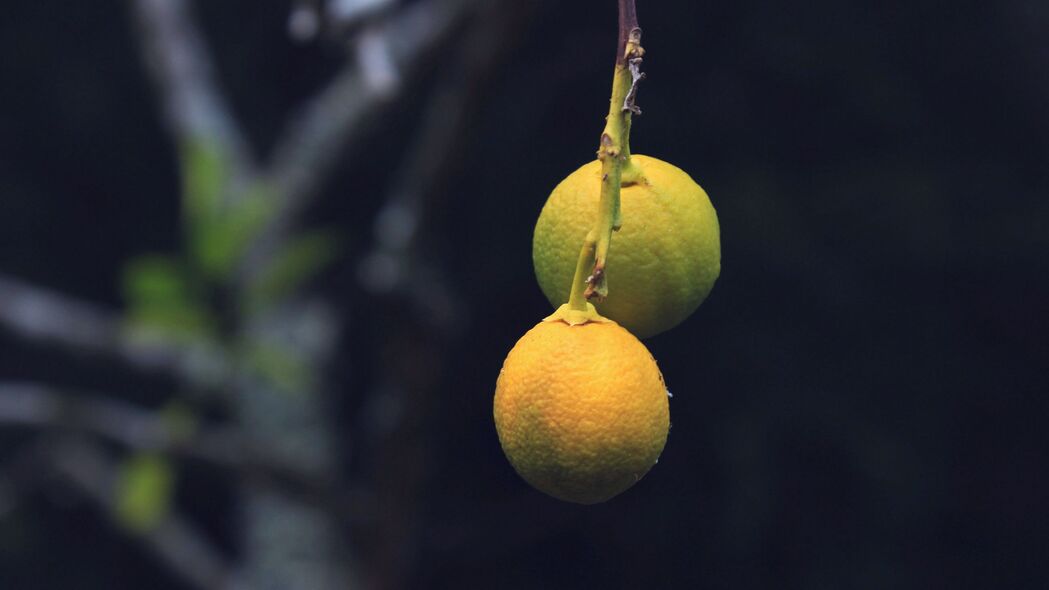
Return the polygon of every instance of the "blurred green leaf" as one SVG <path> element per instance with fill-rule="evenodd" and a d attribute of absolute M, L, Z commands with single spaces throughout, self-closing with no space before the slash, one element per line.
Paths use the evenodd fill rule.
<path fill-rule="evenodd" d="M 147 255 L 132 260 L 126 265 L 123 275 L 123 292 L 128 305 L 128 318 L 134 327 L 159 331 L 171 336 L 196 338 L 210 334 L 213 330 L 214 323 L 208 311 L 193 291 L 185 267 L 173 258 L 159 255 Z"/>
<path fill-rule="evenodd" d="M 219 217 L 222 194 L 228 182 L 228 172 L 225 158 L 220 148 L 213 143 L 198 139 L 185 142 L 181 151 L 184 208 L 187 224 L 191 227 L 198 227 Z"/>
<path fill-rule="evenodd" d="M 329 231 L 314 231 L 302 235 L 289 242 L 264 271 L 249 295 L 249 306 L 254 308 L 267 306 L 281 299 L 301 286 L 332 262 L 338 252 L 339 240 Z"/>
<path fill-rule="evenodd" d="M 256 344 L 249 349 L 246 356 L 246 360 L 249 367 L 275 386 L 287 392 L 299 392 L 307 390 L 313 386 L 313 373 L 307 363 L 293 352 L 277 346 L 261 344 Z"/>
<path fill-rule="evenodd" d="M 198 225 L 190 228 L 191 251 L 194 262 L 206 278 L 220 282 L 231 276 L 234 265 L 245 253 L 249 245 L 270 218 L 274 209 L 272 200 L 262 191 L 255 191 L 218 217 L 198 220 Z"/>
<path fill-rule="evenodd" d="M 184 301 L 187 297 L 187 283 L 184 270 L 176 260 L 170 257 L 159 255 L 145 255 L 131 260 L 125 267 L 123 275 L 123 293 L 126 300 L 133 305 L 146 301 L 154 302 L 161 301 Z"/>
<path fill-rule="evenodd" d="M 273 210 L 272 199 L 268 198 L 264 189 L 257 187 L 242 198 L 232 202 L 223 198 L 225 192 L 231 190 L 228 158 L 214 143 L 192 139 L 182 147 L 183 195 L 186 231 L 191 259 L 195 268 L 207 279 L 220 282 L 228 278 L 234 265 L 269 218 Z"/>
<path fill-rule="evenodd" d="M 128 458 L 120 467 L 116 484 L 114 504 L 116 520 L 122 526 L 134 532 L 146 532 L 157 526 L 169 513 L 174 492 L 175 474 L 173 468 L 167 459 L 155 453 L 139 453 Z"/>

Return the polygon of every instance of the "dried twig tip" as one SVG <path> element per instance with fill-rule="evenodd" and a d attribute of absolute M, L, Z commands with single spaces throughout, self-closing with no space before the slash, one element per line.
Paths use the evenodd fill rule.
<path fill-rule="evenodd" d="M 636 97 L 639 82 L 645 78 L 645 74 L 640 69 L 642 60 L 641 56 L 629 59 L 628 64 L 630 71 L 632 80 L 630 89 L 624 101 L 622 111 L 628 111 L 635 115 L 641 115 L 642 111 L 636 104 Z"/>

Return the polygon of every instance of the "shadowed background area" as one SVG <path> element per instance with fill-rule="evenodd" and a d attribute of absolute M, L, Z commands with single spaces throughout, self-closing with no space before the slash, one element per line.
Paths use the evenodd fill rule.
<path fill-rule="evenodd" d="M 531 271 L 531 231 L 546 196 L 558 181 L 593 156 L 607 106 L 616 37 L 615 2 L 395 1 L 347 26 L 291 39 L 288 1 L 191 3 L 215 76 L 242 132 L 242 146 L 212 160 L 210 139 L 173 131 L 143 51 L 137 5 L 166 5 L 162 0 L 94 3 L 8 1 L 0 30 L 0 324 L 0 588 L 264 588 L 284 576 L 319 590 L 334 579 L 374 588 L 1033 588 L 1049 586 L 1044 423 L 1049 401 L 1049 4 L 1034 0 L 987 2 L 637 2 L 647 55 L 631 149 L 675 163 L 707 189 L 722 227 L 723 272 L 709 299 L 679 328 L 646 341 L 672 390 L 670 439 L 659 463 L 637 486 L 604 505 L 561 504 L 527 487 L 502 456 L 490 413 L 495 380 L 507 350 L 550 309 Z M 191 213 L 194 179 L 210 183 L 212 165 L 231 170 L 221 192 L 259 197 L 311 194 L 281 218 L 294 228 L 269 241 L 247 221 L 217 230 L 200 252 Z M 305 182 L 280 167 L 315 144 L 282 142 L 316 98 L 351 65 L 364 73 L 346 84 L 373 88 L 358 122 L 318 121 L 343 134 L 306 167 Z M 461 10 L 390 82 L 376 47 L 424 39 L 418 27 L 398 38 L 398 17 L 432 6 L 419 27 Z M 121 353 L 108 341 L 145 326 L 151 336 L 205 353 L 190 357 L 191 380 L 164 358 Z M 50 295 L 107 310 L 119 330 L 65 343 L 77 324 L 51 312 Z M 268 552 L 323 543 L 336 573 L 312 583 Z M 244 265 L 221 266 L 222 236 L 249 234 Z M 136 409 L 137 431 L 124 413 L 77 406 L 84 398 Z M 317 511 L 272 513 L 271 493 Z M 315 423 L 326 425 L 329 439 L 288 442 Z M 184 287 L 193 305 L 153 305 Z M 239 182 L 235 150 L 243 147 L 249 161 Z M 249 287 L 275 267 L 280 282 Z M 283 389 L 264 407 L 258 389 Z M 117 475 L 90 484 L 109 462 Z M 275 415 L 302 421 L 261 427 Z M 298 323 L 266 335 L 289 315 Z"/>

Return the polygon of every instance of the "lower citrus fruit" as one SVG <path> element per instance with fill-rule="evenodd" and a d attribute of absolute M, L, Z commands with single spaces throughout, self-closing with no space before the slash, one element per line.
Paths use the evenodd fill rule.
<path fill-rule="evenodd" d="M 583 504 L 604 502 L 635 484 L 655 464 L 665 444 L 669 427 L 668 395 L 661 373 L 647 348 L 634 336 L 615 323 L 602 318 L 579 325 L 548 319 L 528 331 L 511 350 L 498 377 L 494 402 L 494 418 L 500 442 L 514 469 L 532 486 L 556 498 Z"/>
<path fill-rule="evenodd" d="M 674 327 L 691 314 L 708 295 L 720 273 L 720 232 L 716 213 L 705 191 L 684 171 L 659 159 L 634 154 L 630 159 L 641 178 L 634 184 L 624 183 L 621 192 L 622 229 L 611 240 L 606 270 L 610 294 L 595 306 L 600 314 L 614 320 L 642 339 Z M 598 211 L 602 170 L 600 161 L 593 161 L 573 172 L 555 188 L 544 206 L 536 225 L 533 240 L 533 261 L 540 288 L 555 307 L 565 302 L 570 291 L 580 247 L 593 224 Z"/>

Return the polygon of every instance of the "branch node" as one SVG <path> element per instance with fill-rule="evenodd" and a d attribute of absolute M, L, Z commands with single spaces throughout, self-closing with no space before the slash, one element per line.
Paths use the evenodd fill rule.
<path fill-rule="evenodd" d="M 593 272 L 586 280 L 587 285 L 584 296 L 587 301 L 591 300 L 602 301 L 607 295 L 608 290 L 603 264 L 596 263 Z"/>

